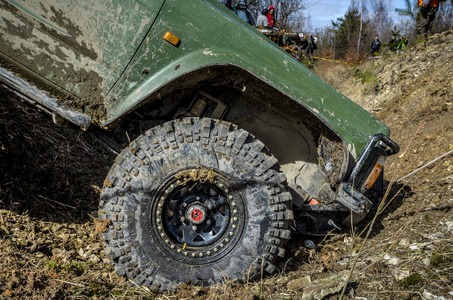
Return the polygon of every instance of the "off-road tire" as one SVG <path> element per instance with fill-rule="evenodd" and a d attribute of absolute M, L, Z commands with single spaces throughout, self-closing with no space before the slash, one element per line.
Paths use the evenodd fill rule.
<path fill-rule="evenodd" d="M 290 237 L 289 225 L 293 218 L 291 207 L 291 195 L 284 191 L 285 175 L 280 171 L 276 158 L 270 154 L 264 144 L 245 131 L 227 122 L 211 119 L 187 118 L 169 122 L 147 131 L 130 144 L 117 158 L 105 180 L 100 202 L 99 217 L 108 226 L 102 235 L 107 255 L 113 260 L 117 273 L 126 277 L 136 284 L 162 290 L 173 290 L 179 285 L 188 283 L 206 286 L 231 281 L 252 279 L 264 272 L 274 272 L 276 258 L 284 256 L 284 245 Z"/>

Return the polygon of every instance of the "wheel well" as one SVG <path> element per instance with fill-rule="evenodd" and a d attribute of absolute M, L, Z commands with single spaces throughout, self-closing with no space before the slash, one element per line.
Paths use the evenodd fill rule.
<path fill-rule="evenodd" d="M 289 97 L 259 78 L 240 68 L 232 65 L 224 66 L 217 65 L 197 70 L 178 78 L 165 86 L 142 102 L 134 111 L 121 120 L 114 130 L 124 146 L 148 129 L 173 119 L 186 116 L 194 116 L 191 111 L 197 94 L 201 91 L 218 100 L 227 107 L 224 113 L 222 119 L 230 122 L 251 133 L 264 143 L 279 161 L 282 168 L 288 179 L 289 186 L 297 192 L 292 194 L 306 195 L 305 190 L 310 190 L 312 182 L 321 179 L 333 186 L 339 182 L 347 171 L 348 162 L 347 149 L 343 140 L 316 116 L 299 102 Z M 312 173 L 324 173 L 320 178 Z M 211 117 L 202 113 L 197 117 Z M 314 188 L 314 192 L 309 194 L 317 194 L 318 190 Z M 314 182 L 319 186 L 324 183 Z M 297 195 L 293 199 L 297 202 Z"/>

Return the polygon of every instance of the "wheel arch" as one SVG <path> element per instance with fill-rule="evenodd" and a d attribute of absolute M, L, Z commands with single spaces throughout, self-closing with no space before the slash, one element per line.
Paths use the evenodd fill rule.
<path fill-rule="evenodd" d="M 129 109 L 121 114 L 123 119 L 132 113 L 150 112 L 156 120 L 163 122 L 176 118 L 181 109 L 187 111 L 196 95 L 200 90 L 219 99 L 226 104 L 228 108 L 223 119 L 239 126 L 250 132 L 263 142 L 278 159 L 288 178 L 289 184 L 295 188 L 299 185 L 297 181 L 307 181 L 307 177 L 297 179 L 305 165 L 319 165 L 326 171 L 330 185 L 333 186 L 342 180 L 350 167 L 350 155 L 345 141 L 336 132 L 321 115 L 312 110 L 308 105 L 289 96 L 276 87 L 271 85 L 265 80 L 238 66 L 230 64 L 215 64 L 200 68 L 184 74 L 160 87 L 155 91 L 129 105 Z M 112 127 L 121 120 L 112 120 L 105 126 Z"/>

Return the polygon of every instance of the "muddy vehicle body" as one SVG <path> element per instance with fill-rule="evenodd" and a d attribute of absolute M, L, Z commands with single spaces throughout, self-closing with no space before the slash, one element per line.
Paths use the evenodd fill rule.
<path fill-rule="evenodd" d="M 117 271 L 137 284 L 166 291 L 187 282 L 207 286 L 229 280 L 253 279 L 264 271 L 274 273 L 276 260 L 285 254 L 285 245 L 294 230 L 312 234 L 320 233 L 323 224 L 336 227 L 354 225 L 365 217 L 374 204 L 366 195 L 381 173 L 386 156 L 399 152 L 398 146 L 389 137 L 388 127 L 313 74 L 271 41 L 215 0 L 156 0 L 138 1 L 102 0 L 88 3 L 50 0 L 43 3 L 2 0 L 0 4 L 0 81 L 3 87 L 11 90 L 34 105 L 50 113 L 56 123 L 76 125 L 95 134 L 119 154 L 104 182 L 99 207 L 99 218 L 108 226 L 102 234 L 106 251 Z"/>

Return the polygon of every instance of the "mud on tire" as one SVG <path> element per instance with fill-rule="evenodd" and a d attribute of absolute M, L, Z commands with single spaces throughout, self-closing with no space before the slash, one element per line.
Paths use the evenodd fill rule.
<path fill-rule="evenodd" d="M 99 216 L 101 220 L 111 220 L 110 225 L 102 235 L 107 255 L 114 261 L 116 272 L 138 284 L 162 290 L 172 290 L 180 284 L 189 283 L 207 286 L 219 283 L 253 278 L 263 271 L 272 273 L 275 269 L 273 262 L 284 255 L 284 245 L 290 237 L 289 225 L 293 218 L 290 193 L 284 191 L 283 184 L 286 178 L 279 170 L 277 161 L 262 143 L 247 132 L 227 122 L 211 119 L 186 118 L 169 122 L 148 131 L 134 141 L 118 156 L 105 181 L 100 203 Z"/>

